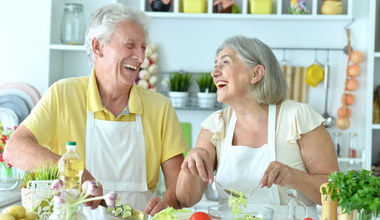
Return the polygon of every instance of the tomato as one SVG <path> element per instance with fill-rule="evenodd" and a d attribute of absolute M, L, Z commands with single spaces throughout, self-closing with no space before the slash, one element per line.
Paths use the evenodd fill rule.
<path fill-rule="evenodd" d="M 207 213 L 203 212 L 195 212 L 190 218 L 189 220 L 211 220 L 211 218 Z"/>

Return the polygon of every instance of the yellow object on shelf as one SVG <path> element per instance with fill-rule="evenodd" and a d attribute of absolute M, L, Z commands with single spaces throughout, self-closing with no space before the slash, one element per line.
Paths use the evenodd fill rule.
<path fill-rule="evenodd" d="M 250 4 L 251 14 L 271 14 L 272 12 L 272 8 L 273 0 L 250 0 Z"/>
<path fill-rule="evenodd" d="M 318 64 L 314 64 L 309 67 L 308 66 L 307 72 L 307 76 L 305 80 L 305 82 L 309 85 L 313 87 L 316 87 L 318 83 L 320 83 L 324 77 L 324 71 L 322 67 Z"/>
<path fill-rule="evenodd" d="M 206 13 L 207 11 L 207 0 L 183 0 L 183 11 L 186 13 Z"/>

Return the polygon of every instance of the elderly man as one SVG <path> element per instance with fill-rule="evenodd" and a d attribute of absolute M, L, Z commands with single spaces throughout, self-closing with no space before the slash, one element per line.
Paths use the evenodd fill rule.
<path fill-rule="evenodd" d="M 177 116 L 169 100 L 162 95 L 135 85 L 135 80 L 145 56 L 147 28 L 147 16 L 139 10 L 120 4 L 112 4 L 99 9 L 93 14 L 86 33 L 86 45 L 90 61 L 94 66 L 90 76 L 73 78 L 60 80 L 52 85 L 29 116 L 16 131 L 5 148 L 4 159 L 17 167 L 25 170 L 33 169 L 50 160 L 56 163 L 65 152 L 65 141 L 76 141 L 78 145 L 77 153 L 85 160 L 86 167 L 82 176 L 82 181 L 95 179 L 101 183 L 104 191 L 117 191 L 121 198 L 121 203 L 127 203 L 140 210 L 152 215 L 169 206 L 180 208 L 175 192 L 177 178 L 183 158 L 183 153 L 187 148 Z M 159 178 L 160 166 L 164 174 L 167 190 L 162 199 L 152 196 Z M 88 205 L 93 209 L 97 208 L 101 201 L 95 201 Z"/>

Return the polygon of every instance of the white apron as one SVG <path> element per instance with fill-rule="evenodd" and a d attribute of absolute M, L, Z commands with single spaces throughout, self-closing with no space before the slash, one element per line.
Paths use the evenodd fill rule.
<path fill-rule="evenodd" d="M 111 191 L 116 191 L 120 197 L 120 202 L 124 204 L 130 204 L 134 209 L 143 210 L 152 197 L 151 191 L 147 189 L 146 168 L 146 162 L 145 145 L 141 115 L 135 114 L 136 121 L 132 122 L 126 122 L 99 120 L 94 118 L 94 113 L 87 110 L 86 145 L 86 168 L 93 176 L 97 180 L 103 185 L 103 195 Z M 89 207 L 85 213 L 89 219 L 103 219 L 98 216 L 104 216 L 105 209 L 102 207 L 87 213 Z"/>
<path fill-rule="evenodd" d="M 231 116 L 231 119 L 227 129 L 226 136 L 221 157 L 220 164 L 216 173 L 216 181 L 225 188 L 232 189 L 242 192 L 246 195 L 250 194 L 254 188 L 258 187 L 262 177 L 270 162 L 276 160 L 275 138 L 276 116 L 276 105 L 269 105 L 268 126 L 268 143 L 258 148 L 253 148 L 246 146 L 232 146 L 232 141 L 237 119 L 235 113 Z M 280 205 L 280 198 L 277 184 L 273 184 L 270 188 L 265 187 L 257 189 L 250 198 L 247 199 L 248 202 L 272 207 L 275 211 L 273 219 L 285 219 L 287 214 L 288 209 L 286 205 Z M 219 195 L 219 203 L 227 203 L 229 195 L 225 192 L 216 183 L 216 187 Z M 317 218 L 316 207 L 308 207 L 308 215 L 316 220 Z M 304 213 L 301 208 L 299 213 L 297 206 L 297 217 Z"/>

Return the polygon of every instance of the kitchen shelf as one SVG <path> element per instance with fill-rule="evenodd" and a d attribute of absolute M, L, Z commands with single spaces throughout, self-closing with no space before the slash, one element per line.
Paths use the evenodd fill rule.
<path fill-rule="evenodd" d="M 338 162 L 346 162 L 350 164 L 355 164 L 362 163 L 363 161 L 363 159 L 361 158 L 339 158 L 338 156 Z"/>
<path fill-rule="evenodd" d="M 374 55 L 375 58 L 380 58 L 380 52 L 375 52 Z"/>
<path fill-rule="evenodd" d="M 51 50 L 68 51 L 86 51 L 86 49 L 84 45 L 72 45 L 56 44 L 51 44 L 50 47 Z"/>
<path fill-rule="evenodd" d="M 183 6 L 183 0 L 174 0 L 168 12 L 152 11 L 149 0 L 142 0 L 140 6 L 141 10 L 145 11 L 150 17 L 165 18 L 195 18 L 228 19 L 245 19 L 268 20 L 332 20 L 352 20 L 352 0 L 341 0 L 343 7 L 343 13 L 339 15 L 325 15 L 321 13 L 321 7 L 323 3 L 323 0 L 317 0 L 307 1 L 305 6 L 310 10 L 310 14 L 300 15 L 288 14 L 289 0 L 273 0 L 272 10 L 272 14 L 250 14 L 250 0 L 235 0 L 235 2 L 238 6 L 240 10 L 240 14 L 222 13 L 213 13 L 213 4 L 214 0 L 208 0 L 206 12 L 202 13 L 184 13 Z"/>
<path fill-rule="evenodd" d="M 372 129 L 376 130 L 380 130 L 380 124 L 373 124 L 372 127 Z"/>
<path fill-rule="evenodd" d="M 321 21 L 326 20 L 330 21 L 333 20 L 348 21 L 352 20 L 352 16 L 346 15 L 292 15 L 288 14 L 284 15 L 272 14 L 263 15 L 245 14 L 220 14 L 214 13 L 210 14 L 206 13 L 186 13 L 178 12 L 180 13 L 172 12 L 174 13 L 166 12 L 145 12 L 149 17 L 160 18 L 200 18 L 205 19 L 203 18 L 212 19 L 238 19 L 271 20 L 303 20 L 301 21 L 310 20 L 317 20 Z"/>

